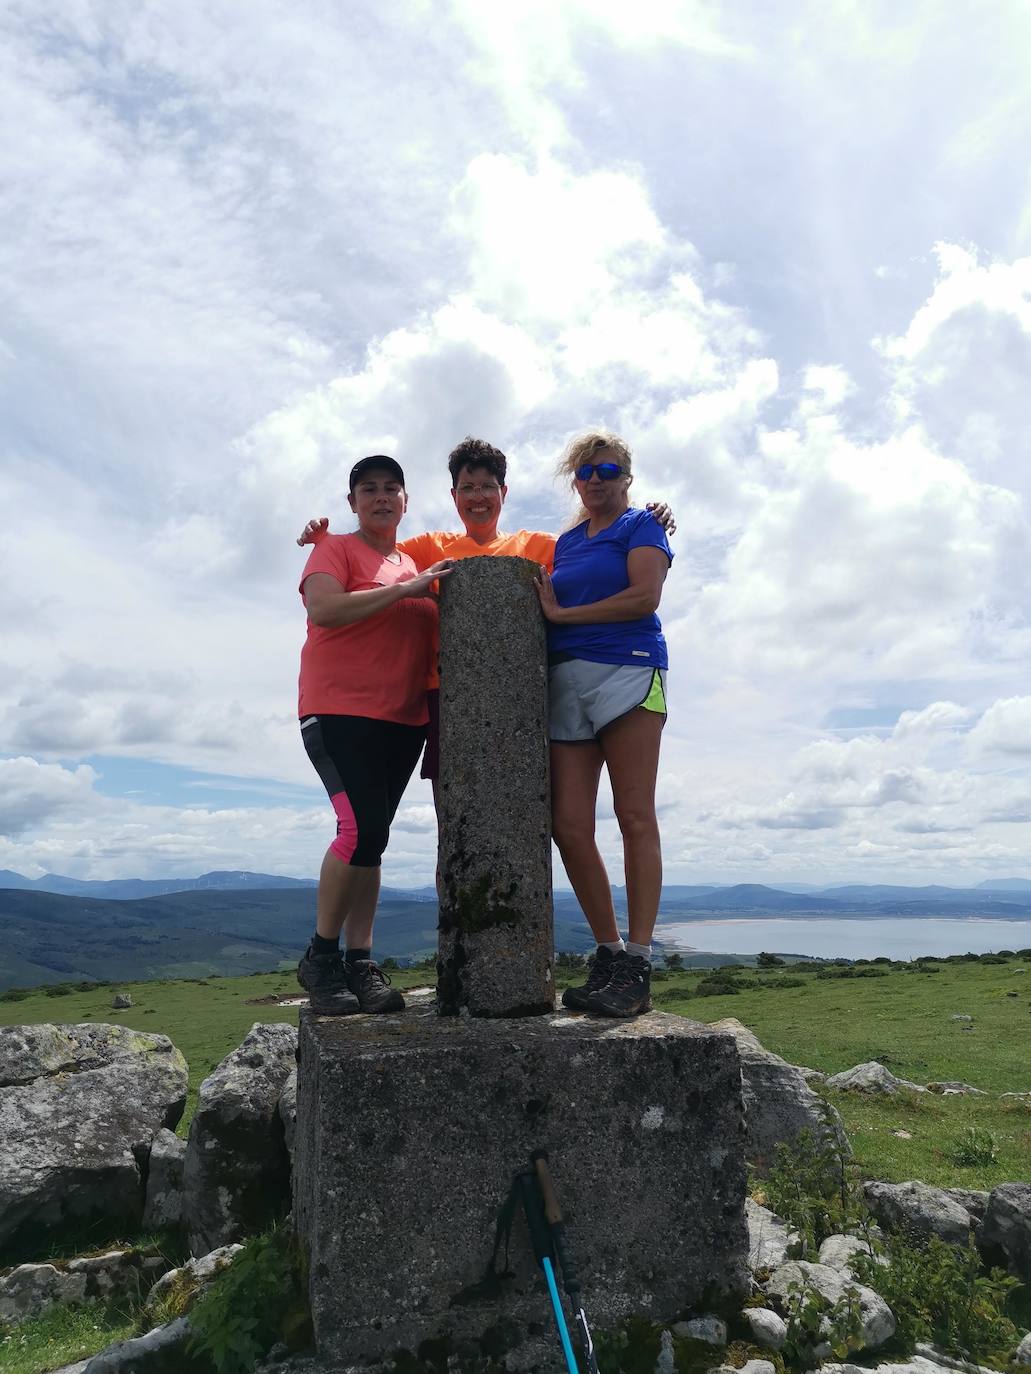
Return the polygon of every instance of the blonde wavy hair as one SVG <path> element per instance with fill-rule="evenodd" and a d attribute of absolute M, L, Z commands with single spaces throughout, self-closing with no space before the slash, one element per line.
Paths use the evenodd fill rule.
<path fill-rule="evenodd" d="M 589 460 L 600 450 L 609 449 L 618 454 L 620 464 L 629 476 L 632 472 L 632 452 L 628 443 L 614 432 L 599 428 L 583 431 L 573 436 L 568 442 L 557 464 L 556 477 L 560 479 L 572 479 L 577 468 Z"/>
<path fill-rule="evenodd" d="M 594 428 L 575 434 L 568 442 L 556 466 L 555 473 L 557 479 L 571 481 L 577 468 L 586 462 L 592 461 L 594 455 L 603 450 L 610 450 L 617 454 L 620 465 L 628 475 L 632 477 L 632 452 L 628 443 L 614 432 L 601 428 Z M 576 512 L 567 528 L 572 528 L 591 515 L 579 501 Z"/>

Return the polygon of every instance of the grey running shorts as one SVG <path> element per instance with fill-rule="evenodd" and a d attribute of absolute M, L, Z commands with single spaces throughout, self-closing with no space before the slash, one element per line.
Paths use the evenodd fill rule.
<path fill-rule="evenodd" d="M 592 742 L 604 728 L 620 717 L 639 707 L 666 715 L 666 671 L 649 666 L 601 664 L 578 659 L 565 659 L 551 666 L 549 673 L 549 731 L 552 742 Z"/>

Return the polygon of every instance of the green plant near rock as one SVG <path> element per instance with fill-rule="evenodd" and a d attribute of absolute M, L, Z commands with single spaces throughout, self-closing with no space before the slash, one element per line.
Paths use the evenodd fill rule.
<path fill-rule="evenodd" d="M 281 1225 L 249 1242 L 229 1267 L 211 1285 L 190 1312 L 191 1353 L 209 1359 L 217 1374 L 248 1374 L 257 1360 L 279 1342 L 298 1350 L 311 1340 L 311 1326 L 303 1259 L 293 1231 Z"/>
<path fill-rule="evenodd" d="M 922 1245 L 895 1236 L 889 1243 L 887 1265 L 870 1256 L 856 1256 L 851 1264 L 858 1280 L 878 1292 L 895 1314 L 897 1325 L 892 1347 L 908 1353 L 918 1341 L 931 1341 L 946 1353 L 1003 1367 L 1019 1337 L 1017 1328 L 1003 1310 L 1020 1281 L 995 1268 L 985 1273 L 973 1241 L 966 1248 L 949 1245 L 935 1236 Z"/>
<path fill-rule="evenodd" d="M 789 1285 L 784 1315 L 788 1331 L 781 1351 L 786 1367 L 793 1370 L 808 1370 L 814 1365 L 814 1348 L 824 1343 L 828 1344 L 835 1359 L 842 1361 L 861 1346 L 862 1320 L 858 1289 L 849 1286 L 834 1304 L 809 1283 L 801 1282 Z"/>
<path fill-rule="evenodd" d="M 776 1162 L 761 1186 L 768 1204 L 798 1235 L 803 1259 L 815 1260 L 821 1243 L 831 1235 L 861 1231 L 868 1227 L 870 1219 L 860 1192 L 857 1173 L 844 1144 L 828 1121 L 823 1137 L 818 1139 L 810 1130 L 802 1131 L 793 1145 L 782 1144 L 777 1147 Z"/>
<path fill-rule="evenodd" d="M 976 1127 L 968 1127 L 959 1140 L 948 1153 L 949 1161 L 958 1167 L 985 1167 L 995 1165 L 998 1160 L 998 1148 L 995 1138 L 989 1131 Z"/>

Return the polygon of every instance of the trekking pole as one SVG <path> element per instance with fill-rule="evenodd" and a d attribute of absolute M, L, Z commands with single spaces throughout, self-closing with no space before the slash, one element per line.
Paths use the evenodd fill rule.
<path fill-rule="evenodd" d="M 531 1242 L 536 1259 L 545 1275 L 556 1324 L 569 1374 L 579 1374 L 555 1277 L 552 1255 L 551 1236 L 539 1193 L 535 1184 L 535 1173 L 532 1167 L 520 1171 L 515 1176 L 526 1216 Z"/>
<path fill-rule="evenodd" d="M 578 1275 L 566 1245 L 564 1223 L 547 1161 L 547 1150 L 539 1149 L 532 1152 L 531 1159 L 543 1201 L 545 1217 L 551 1233 L 552 1244 L 562 1272 L 565 1290 L 575 1314 L 575 1320 L 589 1374 L 599 1374 L 592 1338 L 580 1295 L 581 1287 Z"/>

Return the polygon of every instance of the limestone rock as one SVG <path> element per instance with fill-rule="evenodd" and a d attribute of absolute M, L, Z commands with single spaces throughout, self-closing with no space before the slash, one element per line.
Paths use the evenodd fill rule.
<path fill-rule="evenodd" d="M 185 1313 L 219 1273 L 228 1267 L 242 1246 L 235 1244 L 216 1249 L 201 1257 L 189 1260 L 185 1265 L 168 1271 L 153 1285 L 144 1305 L 144 1314 L 148 1319 L 155 1320 L 161 1315 L 160 1308 L 174 1296 L 176 1306 L 180 1309 L 177 1315 Z"/>
<path fill-rule="evenodd" d="M 170 1266 L 158 1251 L 116 1250 L 86 1258 L 76 1258 L 64 1263 L 23 1264 L 0 1276 L 0 1320 L 16 1324 L 35 1316 L 54 1304 L 70 1305 L 124 1298 L 137 1301 Z"/>
<path fill-rule="evenodd" d="M 190 1335 L 187 1319 L 181 1317 L 165 1326 L 156 1328 L 142 1336 L 118 1342 L 93 1357 L 85 1366 L 84 1374 L 182 1374 L 186 1361 L 186 1344 Z"/>
<path fill-rule="evenodd" d="M 840 1272 L 851 1272 L 851 1262 L 856 1254 L 871 1255 L 873 1252 L 868 1242 L 857 1236 L 839 1234 L 828 1237 L 819 1247 L 818 1262 Z"/>
<path fill-rule="evenodd" d="M 1013 1358 L 1015 1364 L 1027 1365 L 1031 1365 L 1031 1332 L 1028 1332 L 1023 1338 L 1018 1345 Z"/>
<path fill-rule="evenodd" d="M 797 1235 L 789 1229 L 785 1222 L 769 1209 L 746 1197 L 745 1204 L 745 1217 L 748 1233 L 749 1254 L 748 1259 L 749 1267 L 753 1272 L 759 1268 L 775 1269 L 785 1262 L 798 1240 Z"/>
<path fill-rule="evenodd" d="M 1000 1185 L 991 1191 L 986 1212 L 977 1242 L 985 1257 L 996 1262 L 1002 1261 L 1025 1284 L 1031 1282 L 1031 1182 L 1013 1182 Z"/>
<path fill-rule="evenodd" d="M 795 1066 L 798 1072 L 808 1084 L 826 1082 L 827 1073 L 805 1066 Z"/>
<path fill-rule="evenodd" d="M 133 1006 L 133 1000 L 130 994 L 126 993 L 117 993 L 112 1000 L 112 1008 L 120 1010 L 128 1009 Z"/>
<path fill-rule="evenodd" d="M 753 1343 L 768 1349 L 779 1350 L 783 1347 L 787 1332 L 787 1326 L 782 1317 L 771 1309 L 765 1308 L 745 1308 L 741 1314 L 745 1324 L 749 1327 Z"/>
<path fill-rule="evenodd" d="M 297 1028 L 283 1023 L 253 1026 L 241 1046 L 227 1056 L 200 1086 L 197 1111 L 191 1124 L 184 1169 L 184 1218 L 192 1254 L 201 1255 L 258 1231 L 287 1208 L 289 1188 L 289 1163 L 278 1105 L 281 1094 L 295 1063 Z"/>
<path fill-rule="evenodd" d="M 177 1227 L 181 1221 L 183 1177 L 186 1141 L 167 1129 L 162 1129 L 154 1138 L 151 1146 L 143 1222 L 144 1229 Z"/>
<path fill-rule="evenodd" d="M 38 1245 L 52 1228 L 96 1218 L 138 1226 L 143 1207 L 143 1166 L 154 1134 L 163 1126 L 174 1127 L 185 1105 L 188 1066 L 169 1038 L 106 1024 L 71 1026 L 43 1025 L 0 1027 L 0 1182 L 0 1247 L 15 1243 L 26 1233 Z"/>
<path fill-rule="evenodd" d="M 747 1361 L 741 1368 L 740 1374 L 775 1374 L 775 1365 L 770 1361 L 754 1358 Z"/>
<path fill-rule="evenodd" d="M 296 1126 L 297 1080 L 296 1068 L 294 1068 L 287 1079 L 278 1103 L 278 1112 L 283 1125 L 285 1145 L 292 1164 Z"/>
<path fill-rule="evenodd" d="M 985 1091 L 960 1081 L 935 1081 L 927 1084 L 927 1091 L 943 1096 L 958 1095 L 970 1096 L 981 1095 L 988 1095 Z"/>
<path fill-rule="evenodd" d="M 867 1094 L 894 1095 L 899 1089 L 926 1093 L 927 1089 L 910 1081 L 898 1078 L 883 1065 L 877 1061 L 870 1061 L 833 1075 L 826 1079 L 826 1086 L 841 1091 L 859 1092 Z"/>
<path fill-rule="evenodd" d="M 747 1143 L 747 1159 L 756 1168 L 763 1172 L 776 1162 L 776 1146 L 781 1143 L 792 1145 L 803 1131 L 809 1131 L 816 1141 L 833 1134 L 847 1151 L 847 1140 L 838 1113 L 811 1089 L 799 1069 L 763 1047 L 755 1034 L 733 1017 L 714 1023 L 714 1029 L 730 1032 L 736 1038 L 741 1064 Z"/>
<path fill-rule="evenodd" d="M 771 1277 L 766 1287 L 769 1294 L 787 1302 L 792 1285 L 815 1289 L 829 1302 L 834 1304 L 842 1298 L 847 1288 L 853 1288 L 858 1295 L 861 1319 L 861 1348 L 875 1349 L 884 1344 L 894 1334 L 896 1325 L 894 1315 L 881 1297 L 870 1288 L 852 1281 L 845 1275 L 824 1265 L 792 1260 L 778 1269 Z"/>
<path fill-rule="evenodd" d="M 0 1321 L 16 1325 L 35 1316 L 57 1302 L 68 1305 L 80 1304 L 86 1301 L 86 1280 L 84 1274 L 69 1274 L 50 1264 L 21 1264 L 0 1279 Z"/>
<path fill-rule="evenodd" d="M 945 1190 L 949 1197 L 955 1201 L 968 1212 L 974 1229 L 979 1228 L 984 1219 L 988 1204 L 989 1194 L 988 1190 L 977 1190 L 958 1188 L 950 1188 Z"/>
<path fill-rule="evenodd" d="M 725 1321 L 711 1314 L 707 1314 L 700 1317 L 676 1323 L 672 1329 L 675 1336 L 687 1338 L 718 1347 L 727 1346 L 727 1329 Z"/>
<path fill-rule="evenodd" d="M 973 1016 L 968 1014 L 958 1013 L 951 1014 L 949 1019 L 954 1022 L 967 1023 L 973 1022 Z"/>
<path fill-rule="evenodd" d="M 863 1190 L 868 1207 L 879 1222 L 888 1229 L 908 1231 L 925 1238 L 934 1235 L 951 1244 L 967 1245 L 972 1225 L 970 1214 L 948 1192 L 917 1181 L 909 1181 L 899 1184 L 876 1182 L 865 1183 Z"/>
<path fill-rule="evenodd" d="M 655 1366 L 655 1374 L 675 1374 L 676 1366 L 674 1341 L 670 1331 L 662 1330 L 660 1334 L 660 1347 Z"/>

